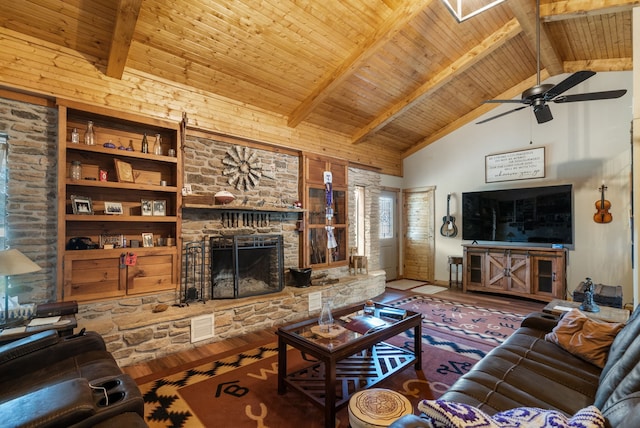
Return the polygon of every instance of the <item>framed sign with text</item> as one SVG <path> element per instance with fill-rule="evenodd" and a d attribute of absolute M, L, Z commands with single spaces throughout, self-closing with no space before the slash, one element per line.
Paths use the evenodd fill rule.
<path fill-rule="evenodd" d="M 545 148 L 543 147 L 529 149 L 495 154 L 485 156 L 485 183 L 541 178 L 545 178 Z"/>

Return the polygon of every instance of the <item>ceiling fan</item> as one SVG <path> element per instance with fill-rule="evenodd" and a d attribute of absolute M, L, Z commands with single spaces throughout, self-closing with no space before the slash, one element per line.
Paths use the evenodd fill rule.
<path fill-rule="evenodd" d="M 557 84 L 540 84 L 540 0 L 536 1 L 536 21 L 537 27 L 536 32 L 537 66 L 537 84 L 522 93 L 521 99 L 513 99 L 503 100 L 497 99 L 484 101 L 484 103 L 519 103 L 525 105 L 478 122 L 476 124 L 481 124 L 523 109 L 529 106 L 533 107 L 533 109 L 536 119 L 539 124 L 551 121 L 553 118 L 548 102 L 562 103 L 598 100 L 619 98 L 625 94 L 628 90 L 617 90 L 586 93 L 571 95 L 561 95 L 565 92 L 596 74 L 594 71 L 578 71 Z"/>

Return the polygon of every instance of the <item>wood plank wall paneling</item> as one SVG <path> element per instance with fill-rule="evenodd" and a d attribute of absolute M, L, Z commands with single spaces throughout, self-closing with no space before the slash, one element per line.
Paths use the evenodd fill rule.
<path fill-rule="evenodd" d="M 70 49 L 59 47 L 0 27 L 0 61 L 4 84 L 19 90 L 30 91 L 48 96 L 54 96 L 118 110 L 179 122 L 184 111 L 188 114 L 191 125 L 234 136 L 244 137 L 273 144 L 350 160 L 377 168 L 384 174 L 400 175 L 402 162 L 398 153 L 379 147 L 374 150 L 369 147 L 352 145 L 348 137 L 309 125 L 302 124 L 296 128 L 288 128 L 285 118 L 199 90 L 191 90 L 185 86 L 126 69 L 121 80 L 109 78 L 104 73 L 106 68 L 97 69 L 85 57 Z"/>

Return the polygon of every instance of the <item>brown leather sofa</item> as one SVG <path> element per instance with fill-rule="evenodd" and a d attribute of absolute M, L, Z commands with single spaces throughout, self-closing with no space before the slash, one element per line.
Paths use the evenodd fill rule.
<path fill-rule="evenodd" d="M 106 349 L 103 339 L 95 332 L 82 333 L 73 336 L 61 337 L 54 331 L 46 331 L 0 346 L 0 419 L 2 427 L 106 427 L 111 426 L 146 427 L 143 417 L 144 405 L 140 392 L 133 379 L 123 373 L 112 356 Z"/>
<path fill-rule="evenodd" d="M 518 407 L 532 407 L 560 411 L 569 416 L 590 405 L 595 405 L 603 414 L 609 427 L 620 428 L 640 428 L 640 316 L 637 308 L 623 329 L 619 332 L 611 346 L 606 364 L 602 369 L 573 355 L 554 344 L 545 340 L 544 336 L 554 328 L 560 318 L 541 313 L 534 313 L 527 316 L 518 330 L 501 345 L 490 352 L 467 373 L 457 380 L 439 399 L 467 404 L 479 408 L 490 415 Z M 431 427 L 430 422 L 423 417 L 410 415 L 397 420 L 391 427 L 396 428 Z"/>

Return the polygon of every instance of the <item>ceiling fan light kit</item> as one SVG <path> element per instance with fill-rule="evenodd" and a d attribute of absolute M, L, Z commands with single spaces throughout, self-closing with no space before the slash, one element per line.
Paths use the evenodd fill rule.
<path fill-rule="evenodd" d="M 568 95 L 562 95 L 563 93 L 595 75 L 596 71 L 584 70 L 576 72 L 566 78 L 557 84 L 541 84 L 540 49 L 540 2 L 537 0 L 536 21 L 537 84 L 523 92 L 520 99 L 500 100 L 502 99 L 487 100 L 483 103 L 518 103 L 527 105 L 533 107 L 533 111 L 537 121 L 540 124 L 551 121 L 553 118 L 548 102 L 561 103 L 613 99 L 618 98 L 626 94 L 627 90 L 616 90 Z M 493 116 L 476 123 L 482 124 L 522 109 L 525 107 L 518 107 L 518 108 Z"/>

